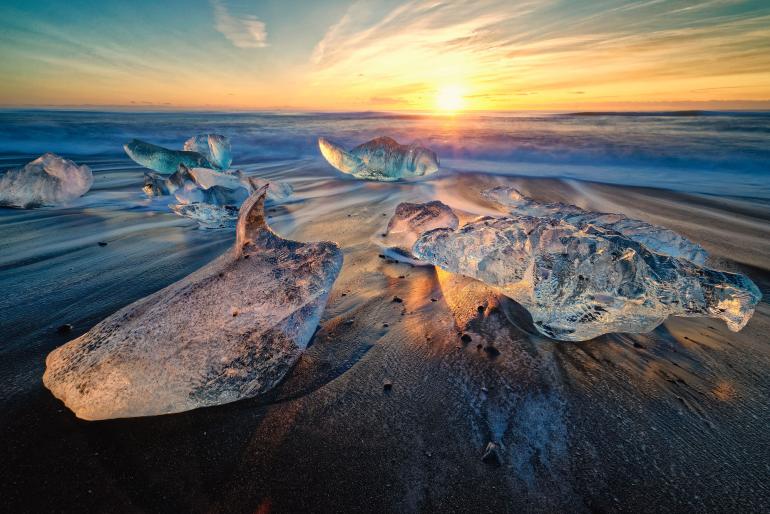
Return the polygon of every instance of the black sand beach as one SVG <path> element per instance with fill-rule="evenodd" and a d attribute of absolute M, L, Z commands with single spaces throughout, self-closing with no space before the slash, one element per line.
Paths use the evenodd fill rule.
<path fill-rule="evenodd" d="M 658 512 L 763 512 L 770 504 L 768 457 L 770 413 L 770 307 L 766 301 L 770 283 L 770 206 L 767 202 L 549 179 L 506 178 L 480 174 L 448 173 L 428 182 L 386 184 L 349 181 L 308 165 L 301 173 L 267 170 L 271 179 L 293 180 L 299 201 L 273 208 L 270 223 L 283 236 L 304 241 L 334 239 L 344 249 L 345 261 L 312 344 L 279 387 L 261 398 L 174 415 L 92 422 L 79 420 L 41 385 L 45 355 L 122 306 L 180 278 L 228 248 L 234 235 L 228 231 L 202 231 L 172 214 L 110 212 L 93 206 L 55 214 L 95 238 L 68 245 L 64 233 L 48 255 L 28 235 L 51 214 L 3 210 L 0 241 L 13 251 L 2 267 L 2 335 L 15 341 L 0 363 L 3 386 L 1 497 L 6 512 Z M 582 343 L 557 342 L 538 336 L 523 308 L 472 280 L 384 259 L 376 240 L 398 202 L 440 199 L 468 217 L 497 211 L 478 197 L 481 188 L 508 183 L 541 201 L 566 201 L 595 210 L 618 212 L 672 228 L 708 249 L 711 266 L 746 273 L 766 295 L 745 330 L 732 334 L 720 321 L 703 318 L 672 318 L 648 335 L 613 334 Z M 481 458 L 490 441 L 499 443 L 499 463 Z M 71 333 L 57 334 L 58 325 L 72 323 Z"/>

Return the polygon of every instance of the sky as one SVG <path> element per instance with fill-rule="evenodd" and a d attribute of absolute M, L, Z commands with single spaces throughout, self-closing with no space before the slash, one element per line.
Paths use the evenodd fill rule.
<path fill-rule="evenodd" d="M 394 111 L 740 109 L 770 109 L 770 1 L 705 0 L 700 2 L 653 0 L 626 1 L 488 0 L 465 1 L 313 0 L 80 1 L 2 0 L 0 10 L 0 107 L 117 107 L 143 109 Z"/>

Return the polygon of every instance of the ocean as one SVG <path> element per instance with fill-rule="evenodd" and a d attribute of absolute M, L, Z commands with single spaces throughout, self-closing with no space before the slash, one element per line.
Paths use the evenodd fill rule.
<path fill-rule="evenodd" d="M 377 136 L 388 135 L 403 143 L 415 141 L 436 151 L 446 169 L 532 177 L 554 177 L 614 184 L 663 188 L 686 192 L 770 199 L 770 112 L 528 113 L 496 113 L 449 116 L 373 113 L 140 113 L 73 111 L 0 111 L 0 169 L 16 165 L 48 151 L 91 165 L 97 170 L 107 166 L 132 166 L 121 146 L 134 137 L 177 149 L 190 135 L 215 132 L 226 135 L 232 139 L 235 167 L 274 161 L 320 160 L 316 142 L 319 136 L 328 137 L 350 148 Z"/>

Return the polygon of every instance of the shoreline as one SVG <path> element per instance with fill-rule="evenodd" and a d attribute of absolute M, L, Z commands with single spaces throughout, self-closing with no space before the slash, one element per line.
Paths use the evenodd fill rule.
<path fill-rule="evenodd" d="M 302 241 L 337 240 L 346 257 L 312 343 L 281 384 L 263 397 L 174 415 L 95 422 L 79 421 L 40 384 L 45 355 L 121 306 L 182 277 L 228 248 L 234 234 L 198 230 L 175 215 L 144 210 L 104 212 L 98 201 L 60 214 L 73 229 L 117 234 L 104 249 L 85 243 L 25 264 L 4 287 L 19 297 L 5 305 L 3 326 L 38 327 L 15 335 L 13 346 L 3 348 L 4 410 L 5 467 L 0 474 L 7 506 L 13 510 L 234 512 L 357 511 L 661 510 L 762 510 L 770 499 L 763 456 L 753 448 L 768 446 L 770 387 L 762 378 L 769 367 L 770 211 L 762 205 L 710 200 L 675 192 L 563 181 L 449 172 L 430 180 L 396 183 L 353 182 L 313 163 L 272 168 L 268 178 L 293 182 L 296 200 L 268 209 L 271 227 L 283 236 Z M 743 332 L 732 333 L 720 322 L 703 318 L 671 318 L 650 334 L 612 334 L 582 343 L 555 342 L 534 334 L 521 307 L 475 281 L 380 258 L 376 239 L 398 203 L 438 199 L 460 211 L 461 219 L 498 211 L 477 195 L 482 188 L 510 184 L 539 201 L 562 201 L 595 210 L 616 211 L 673 229 L 703 245 L 711 254 L 708 265 L 749 274 L 766 295 Z M 42 247 L 23 234 L 58 214 L 49 211 L 27 214 L 3 212 L 2 232 L 33 253 Z M 488 442 L 501 442 L 502 467 L 491 467 L 480 459 Z M 75 331 L 67 336 L 51 335 L 55 325 L 74 321 Z M 65 276 L 72 289 L 56 284 L 55 276 Z M 28 302 L 41 310 L 33 315 L 22 307 Z M 385 379 L 393 382 L 392 391 L 382 390 Z M 65 295 L 64 303 L 43 295 Z"/>

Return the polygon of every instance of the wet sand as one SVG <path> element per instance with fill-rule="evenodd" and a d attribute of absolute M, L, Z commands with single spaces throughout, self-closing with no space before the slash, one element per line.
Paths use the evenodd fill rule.
<path fill-rule="evenodd" d="M 312 344 L 280 386 L 264 397 L 169 416 L 92 422 L 80 421 L 41 386 L 45 355 L 127 303 L 169 284 L 217 255 L 233 241 L 230 232 L 196 230 L 193 224 L 169 214 L 139 210 L 108 215 L 97 205 L 73 208 L 67 215 L 96 239 L 113 237 L 105 248 L 85 241 L 44 252 L 45 244 L 25 237 L 43 217 L 63 214 L 4 211 L 0 234 L 10 253 L 0 264 L 4 294 L 2 327 L 15 344 L 3 348 L 2 499 L 8 512 L 570 512 L 762 512 L 769 506 L 770 388 L 770 207 L 767 203 L 571 181 L 501 177 L 448 170 L 434 179 L 407 183 L 371 183 L 351 180 L 311 162 L 261 167 L 260 175 L 292 182 L 297 193 L 295 201 L 270 209 L 271 225 L 281 235 L 304 241 L 331 239 L 341 244 L 346 259 Z M 507 183 L 538 200 L 570 202 L 589 209 L 619 212 L 677 230 L 708 249 L 711 266 L 746 273 L 766 295 L 742 332 L 731 334 L 721 321 L 699 318 L 672 318 L 648 335 L 613 334 L 582 343 L 554 342 L 536 334 L 525 310 L 476 281 L 380 257 L 379 237 L 398 202 L 440 199 L 460 212 L 462 220 L 500 212 L 478 196 L 480 189 Z M 500 468 L 481 461 L 488 441 L 502 443 Z M 136 170 L 126 173 L 125 192 L 133 190 Z M 63 322 L 76 326 L 70 335 L 54 333 Z"/>

